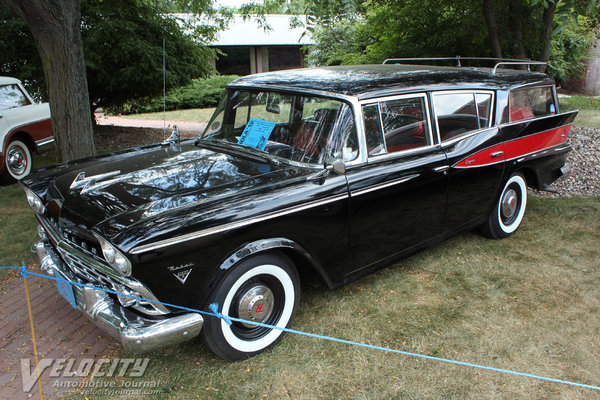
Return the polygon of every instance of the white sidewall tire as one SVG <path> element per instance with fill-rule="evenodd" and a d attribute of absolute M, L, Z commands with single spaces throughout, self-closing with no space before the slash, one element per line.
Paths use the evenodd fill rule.
<path fill-rule="evenodd" d="M 527 187 L 524 178 L 519 174 L 515 174 L 506 183 L 499 199 L 496 214 L 499 228 L 506 234 L 509 235 L 518 229 L 523 219 L 526 208 L 527 200 Z M 501 204 L 504 194 L 508 188 L 513 183 L 517 184 L 520 188 L 519 199 L 519 209 L 518 214 L 513 222 L 507 225 L 503 223 L 501 215 Z"/>
<path fill-rule="evenodd" d="M 267 264 L 257 266 L 248 271 L 238 278 L 228 291 L 222 306 L 222 314 L 227 316 L 234 296 L 238 289 L 247 281 L 253 277 L 259 275 L 269 275 L 277 279 L 283 288 L 285 296 L 284 305 L 281 316 L 275 325 L 282 328 L 286 327 L 290 321 L 294 312 L 296 295 L 293 281 L 285 270 L 276 265 Z M 235 335 L 230 326 L 222 319 L 220 323 L 222 333 L 228 344 L 233 348 L 241 352 L 247 353 L 251 353 L 263 350 L 276 341 L 283 332 L 277 329 L 273 329 L 264 336 L 256 340 L 244 340 Z"/>
<path fill-rule="evenodd" d="M 5 169 L 8 174 L 15 180 L 19 180 L 23 178 L 28 175 L 31 171 L 32 163 L 32 158 L 31 153 L 29 149 L 25 143 L 19 140 L 12 140 L 8 145 L 4 157 Z M 22 151 L 26 159 L 27 164 L 25 170 L 20 174 L 14 174 L 9 165 L 9 156 L 11 148 L 15 147 L 19 147 Z"/>

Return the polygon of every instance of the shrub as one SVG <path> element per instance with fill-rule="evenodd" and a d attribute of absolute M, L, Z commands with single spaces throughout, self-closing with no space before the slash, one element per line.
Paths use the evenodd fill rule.
<path fill-rule="evenodd" d="M 218 103 L 224 91 L 224 87 L 229 83 L 238 78 L 238 76 L 232 75 L 217 75 L 204 79 L 194 79 L 191 84 L 173 89 L 168 91 L 165 97 L 165 104 L 166 110 L 170 110 L 200 108 L 215 107 Z M 106 109 L 109 113 L 118 114 L 147 113 L 150 112 L 159 112 L 163 110 L 163 97 L 157 97 L 147 100 L 128 103 L 118 107 Z"/>

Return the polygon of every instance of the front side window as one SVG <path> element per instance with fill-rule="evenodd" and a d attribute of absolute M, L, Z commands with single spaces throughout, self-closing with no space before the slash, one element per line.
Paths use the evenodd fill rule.
<path fill-rule="evenodd" d="M 19 87 L 18 85 L 5 85 L 0 87 L 0 111 L 23 106 L 31 104 L 28 99 Z"/>
<path fill-rule="evenodd" d="M 202 136 L 202 140 L 222 142 L 253 148 L 292 161 L 313 164 L 321 164 L 332 159 L 341 159 L 350 161 L 358 157 L 358 145 L 352 109 L 348 104 L 336 99 L 270 91 L 231 90 L 220 103 Z"/>
<path fill-rule="evenodd" d="M 431 144 L 431 138 L 425 97 L 420 95 L 415 97 L 405 97 L 363 106 L 363 113 L 367 146 L 369 156 L 398 152 L 427 146 Z"/>
<path fill-rule="evenodd" d="M 468 132 L 485 128 L 489 126 L 491 115 L 492 93 L 455 92 L 453 93 L 436 93 L 434 96 L 434 103 L 439 134 L 442 142 L 447 141 Z"/>
<path fill-rule="evenodd" d="M 556 107 L 551 87 L 536 87 L 520 89 L 511 91 L 509 96 L 510 112 L 510 122 L 512 122 L 540 117 L 556 113 Z"/>

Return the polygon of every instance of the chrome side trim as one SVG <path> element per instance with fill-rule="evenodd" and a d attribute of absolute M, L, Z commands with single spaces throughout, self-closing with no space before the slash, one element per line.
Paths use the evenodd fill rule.
<path fill-rule="evenodd" d="M 256 223 L 302 211 L 349 198 L 348 194 L 342 194 L 327 199 L 310 202 L 299 206 L 294 206 L 283 210 L 270 213 L 264 215 L 226 224 L 213 227 L 168 239 L 163 240 L 133 248 L 129 253 L 132 254 L 139 254 L 188 241 L 230 230 L 239 228 Z"/>
<path fill-rule="evenodd" d="M 371 186 L 363 189 L 357 190 L 351 193 L 351 197 L 354 197 L 371 192 L 385 188 L 397 185 L 411 180 L 421 175 L 419 174 L 413 174 L 404 177 L 383 183 Z"/>
<path fill-rule="evenodd" d="M 50 138 L 42 139 L 35 142 L 36 146 L 39 147 L 49 144 L 55 141 L 53 136 Z"/>

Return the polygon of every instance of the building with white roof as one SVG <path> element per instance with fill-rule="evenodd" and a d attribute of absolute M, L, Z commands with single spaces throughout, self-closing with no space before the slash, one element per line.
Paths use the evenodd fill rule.
<path fill-rule="evenodd" d="M 303 26 L 293 27 L 294 17 L 305 23 L 305 16 L 281 15 L 266 15 L 262 24 L 255 18 L 244 19 L 239 15 L 234 16 L 227 29 L 218 33 L 218 37 L 210 46 L 219 49 L 223 54 L 215 62 L 215 69 L 222 74 L 228 74 L 245 75 L 269 71 L 298 68 L 305 66 L 302 46 L 314 44 L 308 31 Z M 264 26 L 269 26 L 265 30 Z"/>

